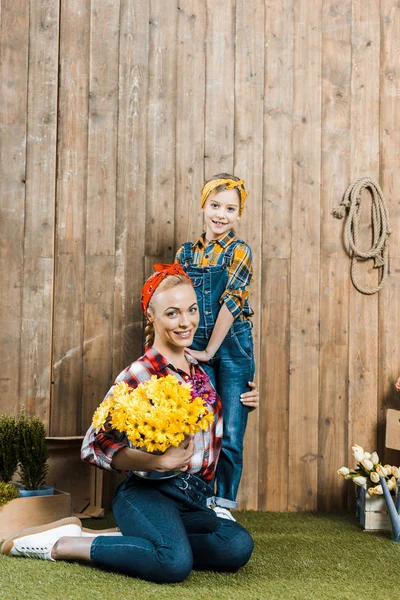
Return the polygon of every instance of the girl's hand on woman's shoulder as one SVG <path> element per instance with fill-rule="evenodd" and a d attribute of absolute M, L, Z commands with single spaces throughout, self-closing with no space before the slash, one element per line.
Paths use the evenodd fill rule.
<path fill-rule="evenodd" d="M 249 392 L 246 392 L 241 395 L 240 399 L 243 405 L 247 406 L 249 409 L 253 410 L 259 407 L 259 393 L 254 382 L 248 382 L 248 384 L 251 389 Z"/>

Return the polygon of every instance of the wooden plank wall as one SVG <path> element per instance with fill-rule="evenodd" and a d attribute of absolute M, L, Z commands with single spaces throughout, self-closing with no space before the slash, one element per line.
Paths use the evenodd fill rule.
<path fill-rule="evenodd" d="M 269 0 L 42 0 L 0 0 L 1 143 L 0 156 L 0 363 L 0 410 L 16 412 L 23 405 L 43 418 L 52 436 L 81 435 L 114 376 L 142 352 L 142 321 L 138 293 L 154 262 L 172 261 L 178 245 L 201 234 L 202 217 L 198 207 L 202 181 L 217 172 L 232 171 L 245 179 L 250 196 L 238 232 L 254 250 L 255 279 L 252 298 L 261 408 L 250 416 L 240 500 L 242 507 L 265 510 L 337 510 L 351 505 L 354 490 L 336 475 L 336 469 L 349 462 L 352 442 L 384 452 L 385 410 L 400 406 L 393 384 L 399 375 L 400 281 L 400 159 L 398 145 L 400 130 L 400 69 L 399 65 L 400 7 L 397 0 Z M 388 203 L 392 229 L 390 280 L 378 296 L 363 296 L 354 289 L 349 278 L 349 261 L 343 241 L 343 222 L 331 217 L 349 183 L 364 174 L 379 179 Z M 364 281 L 377 282 L 377 272 L 367 263 L 359 274 Z M 370 238 L 368 210 L 364 212 L 361 232 L 366 246 Z M 399 454 L 387 453 L 387 460 L 400 463 Z"/>

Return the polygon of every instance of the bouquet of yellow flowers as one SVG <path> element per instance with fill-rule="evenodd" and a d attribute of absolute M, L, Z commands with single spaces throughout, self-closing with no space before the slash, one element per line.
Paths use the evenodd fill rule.
<path fill-rule="evenodd" d="M 150 453 L 163 452 L 172 446 L 177 447 L 187 435 L 196 433 L 201 430 L 207 430 L 215 415 L 205 405 L 212 402 L 196 393 L 190 383 L 180 383 L 175 376 L 170 375 L 160 378 L 154 375 L 150 379 L 140 384 L 134 389 L 124 382 L 116 384 L 111 394 L 107 396 L 94 413 L 92 424 L 96 432 L 111 428 L 125 433 L 130 443 L 137 448 L 143 448 Z"/>

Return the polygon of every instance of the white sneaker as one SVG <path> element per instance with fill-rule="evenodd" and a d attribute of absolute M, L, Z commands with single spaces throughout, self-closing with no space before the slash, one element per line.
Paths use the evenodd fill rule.
<path fill-rule="evenodd" d="M 217 506 L 216 505 L 213 509 L 215 513 L 216 513 L 218 517 L 236 522 L 236 520 L 228 509 Z"/>
<path fill-rule="evenodd" d="M 55 561 L 51 556 L 51 552 L 55 543 L 61 538 L 66 536 L 81 537 L 82 533 L 81 524 L 79 519 L 74 517 L 69 517 L 55 522 L 40 526 L 24 529 L 8 538 L 1 546 L 1 554 L 18 557 L 34 558 Z"/>

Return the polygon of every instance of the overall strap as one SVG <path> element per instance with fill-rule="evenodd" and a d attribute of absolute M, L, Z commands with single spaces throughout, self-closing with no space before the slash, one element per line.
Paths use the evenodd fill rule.
<path fill-rule="evenodd" d="M 235 240 L 229 245 L 224 257 L 224 264 L 227 268 L 231 265 L 233 257 L 234 252 L 236 248 L 239 244 L 244 244 L 245 242 L 241 240 Z"/>
<path fill-rule="evenodd" d="M 183 249 L 182 256 L 182 260 L 183 264 L 187 266 L 190 262 L 191 264 L 193 260 L 193 246 L 191 242 L 185 242 L 182 247 Z"/>

